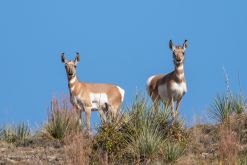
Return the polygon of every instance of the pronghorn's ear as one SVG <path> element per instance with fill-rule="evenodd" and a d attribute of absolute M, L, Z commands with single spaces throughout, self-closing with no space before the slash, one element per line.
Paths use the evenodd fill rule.
<path fill-rule="evenodd" d="M 184 51 L 188 46 L 188 42 L 189 41 L 185 40 L 183 46 Z"/>
<path fill-rule="evenodd" d="M 74 61 L 76 65 L 80 60 L 80 56 L 78 52 L 76 54 L 75 60 Z"/>
<path fill-rule="evenodd" d="M 66 63 L 66 59 L 65 58 L 64 53 L 61 53 L 61 59 L 62 63 Z"/>
<path fill-rule="evenodd" d="M 173 51 L 174 50 L 174 46 L 172 40 L 170 40 L 169 43 L 169 48 Z"/>

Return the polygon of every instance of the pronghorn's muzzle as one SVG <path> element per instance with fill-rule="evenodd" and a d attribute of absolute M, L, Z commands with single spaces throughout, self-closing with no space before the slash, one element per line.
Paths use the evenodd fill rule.
<path fill-rule="evenodd" d="M 67 73 L 69 77 L 73 77 L 74 73 L 72 68 L 70 67 L 69 66 Z"/>
<path fill-rule="evenodd" d="M 179 64 L 183 63 L 183 60 L 181 59 L 174 59 L 174 63 L 178 65 Z"/>

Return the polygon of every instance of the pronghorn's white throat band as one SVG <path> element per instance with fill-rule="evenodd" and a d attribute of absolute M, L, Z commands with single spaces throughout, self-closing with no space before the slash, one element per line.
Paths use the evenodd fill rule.
<path fill-rule="evenodd" d="M 75 76 L 68 82 L 71 84 L 75 83 L 75 82 L 77 79 L 77 77 Z"/>

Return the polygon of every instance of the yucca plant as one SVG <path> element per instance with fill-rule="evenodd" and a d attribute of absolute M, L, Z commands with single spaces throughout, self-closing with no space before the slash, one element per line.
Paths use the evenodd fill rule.
<path fill-rule="evenodd" d="M 230 98 L 228 96 L 224 95 L 220 96 L 219 94 L 215 99 L 209 111 L 209 117 L 213 119 L 220 123 L 228 122 L 231 114 L 232 114 L 233 109 Z"/>
<path fill-rule="evenodd" d="M 125 150 L 125 154 L 132 158 L 134 162 L 135 161 L 144 163 L 153 162 L 153 163 L 159 159 L 160 148 L 165 141 L 169 134 L 170 124 L 169 111 L 165 110 L 164 111 L 164 107 L 157 107 L 159 106 L 153 107 L 149 105 L 145 97 L 137 96 L 136 99 L 128 110 L 129 119 L 127 124 L 129 129 L 126 132 L 126 141 L 128 145 Z"/>
<path fill-rule="evenodd" d="M 49 110 L 49 115 L 48 122 L 45 127 L 45 131 L 52 137 L 56 139 L 62 140 L 65 136 L 68 133 L 72 132 L 76 132 L 80 130 L 80 125 L 78 115 L 74 110 L 68 108 L 68 101 L 64 99 L 62 105 L 59 107 L 57 98 L 53 98 L 50 109 Z"/>
<path fill-rule="evenodd" d="M 245 111 L 246 107 L 246 100 L 243 94 L 242 93 L 238 93 L 240 94 L 233 95 L 231 99 L 231 102 L 233 110 L 236 114 L 241 114 Z"/>
<path fill-rule="evenodd" d="M 146 162 L 150 162 L 158 159 L 158 158 L 160 151 L 160 147 L 164 141 L 163 136 L 161 132 L 159 132 L 157 126 L 155 129 L 153 125 L 143 124 L 145 125 L 142 125 L 138 134 L 133 136 L 134 135 L 129 135 L 128 142 L 128 144 L 125 150 L 126 154 L 131 155 L 133 156 L 134 160 L 144 163 Z"/>
<path fill-rule="evenodd" d="M 182 155 L 184 153 L 185 149 L 184 145 L 178 144 L 180 143 L 172 142 L 167 142 L 164 147 L 164 158 L 167 163 L 172 164 L 176 162 Z"/>
<path fill-rule="evenodd" d="M 130 108 L 129 106 L 127 109 L 129 117 L 128 125 L 131 127 L 132 131 L 136 132 L 138 134 L 140 130 L 140 128 L 144 125 L 151 125 L 159 130 L 159 132 L 163 132 L 164 137 L 168 132 L 170 128 L 171 122 L 171 120 L 169 114 L 169 109 L 165 109 L 168 107 L 157 106 L 157 107 L 150 106 L 150 105 L 145 97 L 141 96 L 137 96 Z M 153 109 L 156 108 L 155 110 Z"/>

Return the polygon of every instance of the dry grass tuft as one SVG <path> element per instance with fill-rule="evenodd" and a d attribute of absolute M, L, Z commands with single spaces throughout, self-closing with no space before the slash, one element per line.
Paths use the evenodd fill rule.
<path fill-rule="evenodd" d="M 221 160 L 223 164 L 234 164 L 237 162 L 239 150 L 239 139 L 236 132 L 232 131 L 228 126 L 223 125 L 219 127 L 219 134 L 218 149 L 220 160 Z"/>
<path fill-rule="evenodd" d="M 77 132 L 73 132 L 75 133 L 71 133 L 65 136 L 64 141 L 64 150 L 66 157 L 65 159 L 66 163 L 66 164 L 73 165 L 80 165 L 89 164 L 90 159 L 89 156 L 91 152 L 90 145 L 90 140 L 84 137 L 83 133 Z"/>

